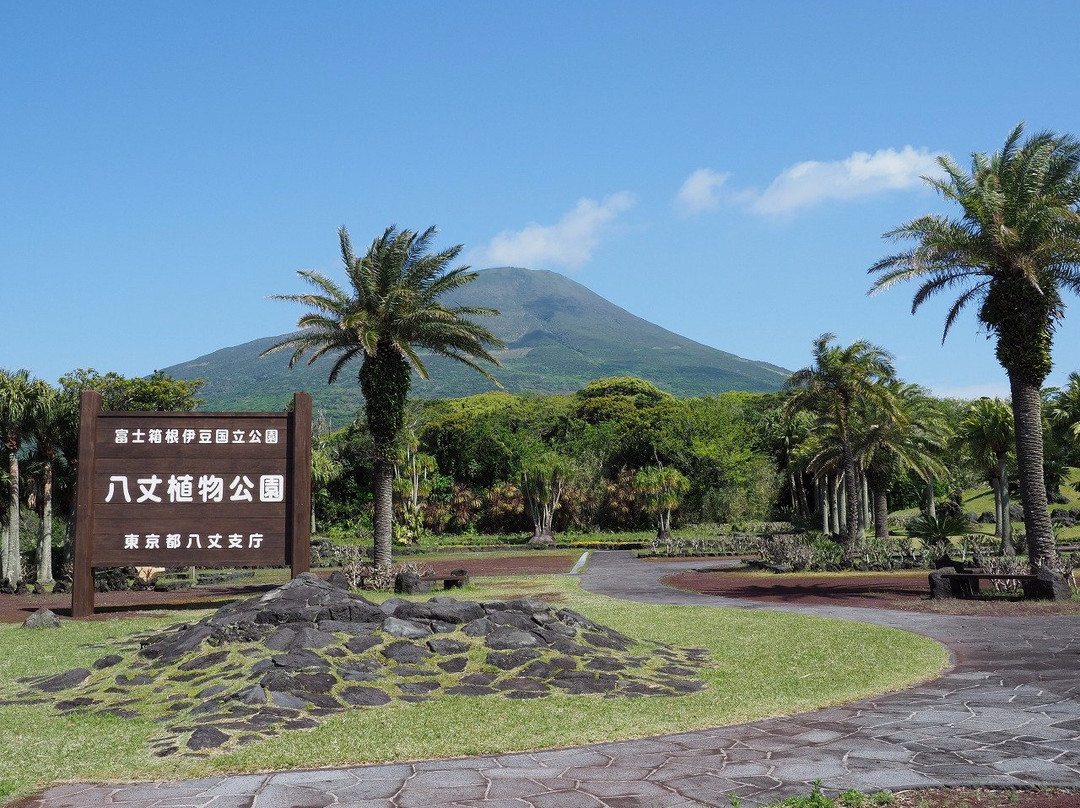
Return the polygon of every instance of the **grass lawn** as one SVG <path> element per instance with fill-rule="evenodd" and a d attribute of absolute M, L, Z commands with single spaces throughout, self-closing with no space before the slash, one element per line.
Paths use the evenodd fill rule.
<path fill-rule="evenodd" d="M 709 686 L 699 693 L 673 698 L 606 699 L 594 696 L 552 696 L 531 701 L 492 697 L 443 696 L 428 702 L 359 709 L 333 717 L 314 730 L 297 731 L 206 758 L 153 758 L 148 743 L 156 728 L 151 716 L 125 719 L 87 714 L 56 714 L 48 704 L 0 705 L 0 798 L 9 799 L 61 780 L 146 780 L 474 754 L 556 747 L 709 727 L 804 711 L 907 686 L 935 675 L 947 666 L 947 653 L 940 645 L 914 634 L 857 623 L 774 612 L 646 605 L 613 600 L 582 591 L 570 576 L 533 576 L 525 578 L 486 578 L 460 593 L 462 599 L 485 600 L 529 594 L 546 596 L 635 638 L 708 649 L 714 662 L 699 672 Z M 0 626 L 0 700 L 18 693 L 17 677 L 54 673 L 89 664 L 109 652 L 109 640 L 137 633 L 164 629 L 175 621 L 157 618 L 65 623 L 60 630 L 27 631 L 15 626 Z M 187 618 L 195 621 L 205 613 L 191 613 Z"/>
<path fill-rule="evenodd" d="M 987 483 L 964 491 L 962 495 L 961 506 L 963 512 L 980 514 L 986 512 L 993 512 L 995 508 L 993 491 Z M 1068 504 L 1051 504 L 1051 511 L 1056 508 L 1080 508 L 1080 493 L 1073 488 L 1080 480 L 1080 469 L 1072 468 L 1059 490 L 1060 494 L 1068 500 Z M 1080 525 L 1073 527 L 1059 529 L 1056 534 L 1059 542 L 1080 542 Z M 993 537 L 995 528 L 992 523 L 972 525 L 972 533 L 984 533 Z M 918 507 L 895 511 L 890 515 L 914 515 L 920 512 Z M 1024 523 L 1020 521 L 1012 521 L 1013 531 L 1024 531 Z M 1012 497 L 1011 502 L 1019 505 L 1019 497 Z"/>

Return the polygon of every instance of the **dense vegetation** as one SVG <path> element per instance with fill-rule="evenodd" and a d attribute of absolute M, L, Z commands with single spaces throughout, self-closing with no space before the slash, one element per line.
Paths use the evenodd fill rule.
<path fill-rule="evenodd" d="M 839 436 L 828 410 L 794 390 L 771 394 L 729 393 L 680 399 L 632 376 L 594 381 L 572 395 L 526 396 L 501 392 L 440 401 L 411 401 L 405 411 L 403 435 L 394 448 L 395 547 L 456 535 L 469 544 L 477 533 L 502 535 L 502 543 L 520 542 L 538 533 L 538 508 L 549 507 L 551 532 L 636 531 L 640 542 L 679 525 L 700 525 L 695 534 L 716 536 L 716 524 L 736 525 L 783 520 L 850 551 Z M 887 515 L 904 509 L 958 517 L 974 509 L 1008 554 L 1010 529 L 1022 519 L 1004 401 L 985 399 L 968 402 L 932 398 L 916 387 L 889 378 L 881 386 L 894 397 L 892 421 L 876 417 L 863 400 L 855 403 L 848 424 L 856 469 L 856 542 L 905 530 Z M 190 409 L 197 404 L 198 385 L 157 374 L 144 380 L 80 370 L 64 378 L 51 411 L 37 397 L 26 407 L 17 457 L 20 477 L 18 522 L 9 504 L 2 514 L 6 548 L 9 525 L 20 525 L 20 578 L 48 581 L 44 558 L 61 568 L 69 555 L 74 497 L 75 391 L 87 386 L 102 391 L 109 409 Z M 331 431 L 317 412 L 312 460 L 316 534 L 342 542 L 371 543 L 373 444 L 362 412 L 350 426 Z M 1070 468 L 1080 466 L 1080 374 L 1073 373 L 1065 389 L 1045 391 L 1044 426 L 1048 496 L 1057 503 L 1070 488 Z M 964 492 L 981 487 L 993 492 L 986 505 L 963 502 Z M 14 416 L 0 395 L 0 425 L 10 437 Z M 19 387 L 19 374 L 3 373 L 0 388 Z M 3 500 L 11 503 L 11 471 L 2 476 Z M 1072 525 L 1067 507 L 1053 511 L 1059 524 Z M 526 476 L 535 481 L 539 470 L 547 475 L 545 487 L 528 486 Z M 31 390 L 42 394 L 49 386 L 27 378 Z M 841 555 L 815 544 L 827 559 Z M 965 520 L 959 535 L 978 529 Z M 4 578 L 15 569 L 7 560 Z"/>

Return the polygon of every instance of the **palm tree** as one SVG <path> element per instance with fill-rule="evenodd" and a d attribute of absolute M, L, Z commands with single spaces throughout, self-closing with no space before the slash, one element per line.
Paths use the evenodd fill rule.
<path fill-rule="evenodd" d="M 1067 459 L 1073 465 L 1080 465 L 1080 373 L 1074 371 L 1069 374 L 1066 387 L 1062 389 L 1052 389 L 1048 409 L 1048 419 L 1061 444 L 1067 447 L 1065 453 Z"/>
<path fill-rule="evenodd" d="M 0 369 L 0 439 L 8 457 L 9 496 L 6 541 L 0 555 L 3 565 L 3 574 L 11 586 L 16 587 L 21 583 L 22 577 L 20 549 L 20 497 L 19 454 L 29 426 L 34 407 L 35 387 L 30 378 L 30 372 L 24 368 L 14 372 Z"/>
<path fill-rule="evenodd" d="M 964 417 L 957 426 L 956 438 L 963 443 L 977 463 L 985 469 L 995 496 L 996 533 L 1001 540 L 1001 550 L 1004 555 L 1015 555 L 1015 550 L 1012 541 L 1007 466 L 1007 459 L 1015 440 L 1013 418 L 1008 405 L 999 399 L 983 397 L 970 403 Z"/>
<path fill-rule="evenodd" d="M 944 474 L 944 466 L 938 458 L 945 445 L 945 429 L 943 420 L 937 417 L 929 397 L 924 389 L 916 385 L 894 382 L 893 387 L 897 408 L 891 412 L 871 410 L 864 414 L 864 423 L 857 450 L 865 469 L 865 475 L 873 491 L 875 534 L 879 539 L 887 537 L 887 506 L 886 493 L 894 478 L 905 469 L 911 470 L 931 486 L 932 476 Z"/>
<path fill-rule="evenodd" d="M 42 484 L 41 528 L 39 538 L 37 580 L 42 586 L 53 581 L 52 557 L 52 530 L 54 474 L 57 456 L 65 442 L 71 442 L 73 432 L 77 434 L 79 418 L 79 400 L 74 396 L 63 392 L 41 380 L 36 380 L 33 384 L 35 389 L 33 414 L 28 431 L 36 446 L 36 450 L 42 464 Z"/>
<path fill-rule="evenodd" d="M 657 529 L 656 539 L 664 541 L 669 540 L 673 512 L 679 508 L 683 495 L 689 489 L 690 483 L 683 474 L 673 467 L 647 467 L 637 472 L 634 479 L 635 491 L 648 512 L 654 516 Z"/>
<path fill-rule="evenodd" d="M 973 153 L 970 174 L 946 156 L 937 158 L 946 177 L 926 181 L 944 197 L 962 208 L 961 219 L 932 214 L 917 218 L 885 234 L 887 238 L 916 241 L 910 250 L 878 260 L 868 271 L 879 274 L 869 293 L 879 292 L 907 279 L 921 282 L 912 300 L 913 313 L 929 298 L 942 291 L 961 290 L 946 316 L 943 340 L 967 304 L 978 303 L 978 319 L 996 339 L 996 356 L 1009 378 L 1015 427 L 1018 470 L 1032 568 L 1056 559 L 1043 474 L 1043 441 L 1040 388 L 1052 366 L 1051 348 L 1054 329 L 1064 315 L 1063 290 L 1080 291 L 1080 142 L 1071 136 L 1042 131 L 1021 142 L 1023 123 L 1009 134 L 1001 151 L 990 155 Z"/>
<path fill-rule="evenodd" d="M 378 569 L 388 569 L 391 565 L 393 468 L 413 371 L 426 380 L 428 373 L 417 349 L 459 361 L 499 384 L 477 361 L 499 365 L 487 347 L 502 347 L 502 342 L 488 330 L 467 318 L 474 315 L 497 315 L 493 309 L 444 305 L 439 298 L 476 278 L 467 266 L 449 267 L 463 249 L 461 244 L 436 253 L 429 252 L 436 228 L 419 233 L 391 226 L 372 242 L 364 256 L 355 255 L 347 229 L 339 229 L 340 251 L 351 289 L 346 290 L 316 270 L 297 273 L 317 289 L 311 294 L 277 295 L 273 298 L 301 303 L 312 309 L 297 320 L 300 331 L 277 343 L 261 355 L 292 347 L 290 367 L 310 351 L 309 365 L 326 354 L 337 355 L 327 380 L 332 384 L 351 360 L 361 360 L 358 379 L 365 402 L 366 419 L 374 445 L 374 561 Z"/>
<path fill-rule="evenodd" d="M 558 509 L 563 494 L 571 478 L 572 472 L 571 464 L 564 458 L 551 451 L 527 460 L 523 464 L 521 471 L 521 490 L 523 498 L 534 524 L 534 533 L 528 544 L 534 547 L 553 547 L 555 543 L 553 527 L 554 512 Z"/>
<path fill-rule="evenodd" d="M 854 437 L 852 429 L 860 408 L 872 405 L 883 413 L 898 414 L 894 392 L 888 383 L 896 377 L 891 355 L 881 348 L 861 339 L 844 348 L 831 345 L 836 336 L 827 332 L 813 342 L 814 365 L 795 372 L 788 380 L 787 386 L 795 391 L 786 406 L 795 409 L 807 409 L 815 413 L 821 426 L 834 429 L 842 462 L 841 466 L 846 495 L 846 522 L 843 543 L 845 555 L 849 560 L 856 554 L 862 542 L 862 527 L 859 517 L 859 481 Z"/>

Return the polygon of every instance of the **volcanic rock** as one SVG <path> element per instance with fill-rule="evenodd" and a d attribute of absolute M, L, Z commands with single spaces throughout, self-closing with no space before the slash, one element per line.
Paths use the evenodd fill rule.
<path fill-rule="evenodd" d="M 553 609 L 537 598 L 481 603 L 439 597 L 420 603 L 395 597 L 379 605 L 306 572 L 278 589 L 224 607 L 195 624 L 181 624 L 112 649 L 92 666 L 30 681 L 22 699 L 41 701 L 41 693 L 66 693 L 56 708 L 128 715 L 142 705 L 155 709 L 162 729 L 151 748 L 155 755 L 207 754 L 286 731 L 314 727 L 323 717 L 349 709 L 373 709 L 395 702 L 416 702 L 447 694 L 497 698 L 538 698 L 554 692 L 607 696 L 677 695 L 703 688 L 693 670 L 707 664 L 707 652 L 636 642 L 569 609 Z"/>

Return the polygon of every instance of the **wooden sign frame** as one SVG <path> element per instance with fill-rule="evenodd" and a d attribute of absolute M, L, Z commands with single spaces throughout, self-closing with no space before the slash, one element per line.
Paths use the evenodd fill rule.
<path fill-rule="evenodd" d="M 94 609 L 93 567 L 163 567 L 290 566 L 293 578 L 310 567 L 311 470 L 311 396 L 295 392 L 291 412 L 102 412 L 100 393 L 83 390 L 80 401 L 77 507 L 71 614 L 78 619 L 92 616 Z"/>

